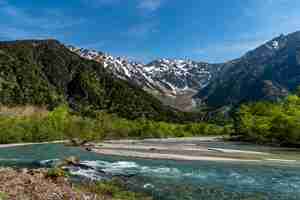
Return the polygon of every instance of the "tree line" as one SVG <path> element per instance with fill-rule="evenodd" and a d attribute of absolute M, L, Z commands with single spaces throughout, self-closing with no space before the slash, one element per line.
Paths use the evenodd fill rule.
<path fill-rule="evenodd" d="M 125 119 L 113 114 L 109 114 L 105 112 L 97 112 L 94 117 L 86 117 L 77 113 L 73 113 L 66 105 L 59 106 L 53 110 L 43 114 L 39 113 L 34 113 L 30 115 L 0 115 L 0 144 L 24 142 L 40 142 L 78 138 L 84 140 L 101 140 L 107 138 L 155 138 L 178 137 L 189 137 L 215 135 L 230 135 L 232 139 L 262 144 L 268 144 L 286 146 L 300 147 L 300 87 L 295 94 L 292 94 L 279 102 L 274 102 L 262 101 L 254 103 L 243 104 L 239 108 L 232 116 L 231 120 L 221 120 L 219 119 L 214 122 L 207 122 L 187 123 L 183 124 L 149 120 L 144 117 L 134 120 Z"/>

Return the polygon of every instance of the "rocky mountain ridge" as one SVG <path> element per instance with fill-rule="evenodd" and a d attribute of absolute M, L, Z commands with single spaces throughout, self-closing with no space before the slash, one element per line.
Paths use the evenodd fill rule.
<path fill-rule="evenodd" d="M 218 76 L 218 77 L 205 88 L 199 91 L 199 92 L 195 97 L 200 99 L 208 105 L 215 107 L 219 107 L 225 105 L 234 105 L 246 102 L 261 100 L 267 100 L 276 101 L 294 91 L 300 84 L 300 32 L 295 32 L 287 35 L 281 35 L 269 41 L 255 49 L 247 53 L 240 58 L 223 64 L 222 72 Z"/>
<path fill-rule="evenodd" d="M 197 62 L 189 60 L 169 59 L 158 59 L 146 64 L 130 61 L 131 60 L 121 57 L 114 57 L 105 53 L 87 49 L 72 47 L 74 46 L 68 46 L 69 49 L 82 57 L 90 60 L 94 60 L 103 64 L 105 68 L 112 72 L 116 76 L 121 79 L 126 80 L 135 84 L 154 95 L 167 104 L 182 110 L 191 110 L 196 104 L 192 97 L 198 91 L 208 85 L 216 72 L 220 70 L 220 67 L 202 62 Z"/>
<path fill-rule="evenodd" d="M 300 31 L 286 35 L 281 35 L 265 43 L 253 50 L 248 52 L 240 58 L 223 63 L 217 64 L 213 64 L 188 60 L 159 59 L 146 64 L 133 62 L 125 58 L 115 57 L 99 52 L 92 50 L 69 47 L 69 49 L 84 58 L 100 62 L 116 76 L 135 84 L 154 95 L 166 104 L 182 110 L 189 111 L 200 105 L 205 105 L 211 107 L 218 107 L 226 105 L 234 105 L 246 102 L 260 100 L 278 100 L 285 96 L 296 88 L 300 83 Z"/>
<path fill-rule="evenodd" d="M 64 45 L 58 41 L 54 40 L 22 40 L 18 41 L 0 42 L 0 103 L 3 105 L 15 106 L 16 105 L 31 105 L 46 106 L 50 109 L 62 104 L 66 104 L 74 111 L 86 116 L 95 116 L 99 112 L 105 112 L 114 114 L 129 119 L 145 118 L 160 121 L 175 121 L 180 122 L 192 116 L 164 105 L 157 99 L 137 86 L 129 82 L 117 78 L 107 71 L 101 63 L 85 59 L 72 52 Z"/>

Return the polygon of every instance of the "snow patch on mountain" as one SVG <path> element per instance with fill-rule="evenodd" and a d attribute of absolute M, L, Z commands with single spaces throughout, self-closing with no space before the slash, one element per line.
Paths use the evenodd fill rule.
<path fill-rule="evenodd" d="M 129 81 L 149 91 L 167 96 L 172 96 L 175 98 L 180 95 L 195 93 L 208 85 L 213 76 L 212 67 L 210 64 L 206 63 L 197 62 L 189 60 L 175 59 L 161 59 L 155 60 L 147 64 L 132 61 L 123 57 L 115 57 L 105 53 L 87 49 L 68 46 L 69 49 L 84 58 L 102 63 L 104 67 L 112 72 L 116 76 L 121 79 Z"/>

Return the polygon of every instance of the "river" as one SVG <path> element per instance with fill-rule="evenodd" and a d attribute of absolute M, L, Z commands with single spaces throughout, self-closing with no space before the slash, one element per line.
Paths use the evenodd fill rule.
<path fill-rule="evenodd" d="M 61 159 L 70 156 L 76 156 L 80 158 L 83 164 L 92 167 L 88 169 L 78 168 L 73 168 L 71 172 L 76 176 L 99 180 L 104 179 L 98 171 L 102 171 L 114 176 L 127 176 L 127 183 L 130 190 L 147 192 L 148 194 L 153 195 L 156 200 L 218 200 L 300 200 L 300 162 L 238 162 L 187 161 L 155 160 L 130 158 L 114 156 L 105 156 L 85 151 L 75 147 L 67 147 L 61 144 L 43 144 L 41 145 L 35 145 L 4 148 L 0 149 L 0 166 L 23 167 L 37 167 L 46 166 L 56 159 Z M 290 153 L 295 156 L 295 151 Z"/>

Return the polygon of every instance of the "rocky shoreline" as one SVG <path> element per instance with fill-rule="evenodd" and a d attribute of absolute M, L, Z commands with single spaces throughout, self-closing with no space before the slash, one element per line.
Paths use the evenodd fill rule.
<path fill-rule="evenodd" d="M 60 143 L 64 143 L 68 141 L 64 140 L 60 140 L 58 141 L 45 142 L 37 143 L 21 143 L 5 144 L 0 144 L 0 148 L 7 148 L 11 147 L 26 146 L 34 145 L 43 144 L 51 144 Z"/>
<path fill-rule="evenodd" d="M 207 143 L 214 142 L 225 142 L 221 137 L 198 137 L 194 138 L 176 138 L 156 139 L 134 140 L 110 140 L 99 143 L 90 143 L 84 146 L 85 149 L 103 155 L 112 155 L 130 157 L 138 158 L 155 159 L 181 160 L 198 161 L 210 161 L 233 162 L 241 162 L 245 161 L 258 162 L 264 160 L 264 158 L 269 156 L 269 153 L 257 151 L 228 149 L 224 148 L 211 148 L 207 146 Z"/>
<path fill-rule="evenodd" d="M 71 200 L 142 200 L 151 200 L 151 198 L 140 194 L 129 192 L 121 186 L 113 183 L 97 182 L 90 182 L 78 184 L 73 184 L 63 170 L 55 169 L 24 169 L 0 168 L 0 200 L 62 200 L 66 199 Z"/>
<path fill-rule="evenodd" d="M 11 200 L 25 200 L 29 199 L 33 200 L 60 199 L 78 199 L 97 200 L 101 198 L 93 194 L 81 191 L 76 190 L 74 186 L 70 183 L 66 177 L 62 177 L 52 178 L 48 176 L 48 169 L 39 169 L 31 170 L 27 169 L 15 170 L 11 168 L 2 168 L 0 171 L 0 191 L 2 195 L 0 199 Z"/>

